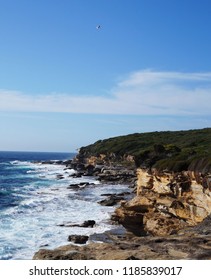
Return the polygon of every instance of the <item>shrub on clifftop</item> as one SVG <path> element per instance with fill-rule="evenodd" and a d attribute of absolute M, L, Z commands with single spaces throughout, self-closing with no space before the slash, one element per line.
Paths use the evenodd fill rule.
<path fill-rule="evenodd" d="M 98 156 L 101 154 L 106 154 L 112 160 L 123 161 L 127 155 L 133 156 L 136 166 L 149 168 L 154 167 L 160 170 L 167 169 L 178 172 L 186 169 L 201 171 L 211 172 L 211 128 L 206 128 L 204 129 L 200 129 L 184 131 L 167 131 L 161 132 L 139 133 L 115 137 L 103 140 L 100 140 L 93 144 L 80 148 L 79 156 L 83 158 L 87 158 L 91 156 Z"/>

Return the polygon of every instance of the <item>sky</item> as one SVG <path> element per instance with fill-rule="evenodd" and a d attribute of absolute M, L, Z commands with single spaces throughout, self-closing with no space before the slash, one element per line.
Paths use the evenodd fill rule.
<path fill-rule="evenodd" d="M 211 0 L 0 0 L 0 151 L 41 151 L 74 152 L 81 147 L 102 139 L 139 132 L 184 130 L 211 127 L 211 31 Z"/>

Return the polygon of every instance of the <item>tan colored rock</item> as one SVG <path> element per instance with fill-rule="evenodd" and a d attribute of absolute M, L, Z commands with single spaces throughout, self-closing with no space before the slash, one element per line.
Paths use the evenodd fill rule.
<path fill-rule="evenodd" d="M 137 169 L 137 196 L 130 201 L 121 206 L 121 210 L 116 209 L 116 219 L 118 222 L 118 216 L 121 212 L 124 217 L 124 221 L 123 225 L 127 228 L 127 223 L 133 223 L 133 228 L 138 227 L 144 228 L 145 231 L 155 236 L 157 235 L 164 236 L 174 233 L 186 226 L 193 226 L 202 221 L 211 213 L 211 191 L 203 186 L 202 183 L 209 175 L 206 177 L 200 174 L 195 174 L 192 172 L 168 173 L 163 172 L 159 173 L 155 170 Z M 137 219 L 137 213 L 142 214 L 142 224 L 139 220 L 135 226 Z M 122 217 L 119 220 L 121 224 Z"/>
<path fill-rule="evenodd" d="M 169 249 L 168 247 L 168 252 L 169 256 L 171 256 L 177 259 L 187 259 L 188 255 L 189 254 L 180 250 L 176 250 L 176 249 L 170 247 Z"/>
<path fill-rule="evenodd" d="M 177 218 L 170 216 L 167 214 L 157 213 L 153 212 L 145 215 L 143 220 L 145 227 L 146 232 L 154 236 L 167 236 L 173 234 L 174 234 L 184 227 L 186 225 L 187 227 L 187 224 L 183 221 Z"/>
<path fill-rule="evenodd" d="M 124 205 L 125 209 L 140 212 L 145 212 L 149 210 L 149 208 L 152 208 L 155 202 L 155 201 L 152 196 L 151 198 L 150 198 L 146 196 L 137 196 L 131 200 Z"/>

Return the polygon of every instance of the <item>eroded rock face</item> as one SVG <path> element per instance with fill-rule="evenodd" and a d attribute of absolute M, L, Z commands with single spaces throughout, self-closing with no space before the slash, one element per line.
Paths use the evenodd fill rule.
<path fill-rule="evenodd" d="M 163 172 L 159 174 L 155 171 L 139 169 L 137 171 L 137 196 L 129 202 L 123 202 L 121 206 L 115 212 L 112 219 L 119 222 L 135 234 L 138 235 L 150 234 L 156 236 L 165 236 L 173 234 L 188 226 L 193 226 L 204 220 L 211 212 L 211 190 L 209 184 L 210 175 L 197 174 L 197 176 L 192 172 L 168 173 Z"/>

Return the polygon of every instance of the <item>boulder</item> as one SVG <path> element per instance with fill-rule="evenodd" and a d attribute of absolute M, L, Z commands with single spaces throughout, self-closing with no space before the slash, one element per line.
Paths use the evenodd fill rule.
<path fill-rule="evenodd" d="M 124 197 L 125 196 L 121 195 L 110 194 L 108 198 L 104 200 L 99 201 L 98 203 L 102 205 L 103 206 L 113 206 L 115 205 L 123 199 Z"/>
<path fill-rule="evenodd" d="M 93 228 L 96 224 L 97 223 L 93 220 L 86 220 L 88 221 L 84 221 L 80 226 L 81 227 L 89 227 Z"/>
<path fill-rule="evenodd" d="M 58 226 L 65 227 L 84 227 L 88 228 L 86 227 L 93 228 L 96 224 L 97 223 L 93 220 L 88 220 L 86 221 L 85 221 L 81 224 L 76 224 L 66 223 L 58 224 Z"/>
<path fill-rule="evenodd" d="M 85 235 L 69 235 L 68 237 L 68 241 L 78 244 L 84 244 L 88 241 L 89 237 Z"/>
<path fill-rule="evenodd" d="M 66 188 L 69 189 L 78 190 L 80 188 L 79 184 L 71 184 Z"/>

